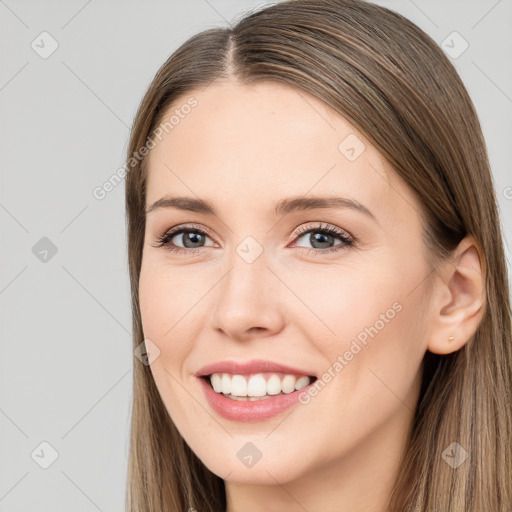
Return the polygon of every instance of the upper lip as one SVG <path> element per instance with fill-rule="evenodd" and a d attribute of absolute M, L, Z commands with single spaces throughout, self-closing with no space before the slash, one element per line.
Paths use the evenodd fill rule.
<path fill-rule="evenodd" d="M 262 372 L 281 372 L 287 374 L 302 376 L 314 376 L 314 373 L 308 371 L 265 360 L 252 360 L 244 362 L 228 361 L 222 361 L 206 365 L 196 372 L 196 376 L 201 377 L 213 374 L 214 373 L 225 373 L 241 375 L 261 373 Z"/>

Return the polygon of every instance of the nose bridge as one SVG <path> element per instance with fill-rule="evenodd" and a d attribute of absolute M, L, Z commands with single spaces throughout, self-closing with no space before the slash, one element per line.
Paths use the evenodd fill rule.
<path fill-rule="evenodd" d="M 243 240 L 232 252 L 229 258 L 230 272 L 226 277 L 225 292 L 236 295 L 241 295 L 240 299 L 249 296 L 265 289 L 265 282 L 268 278 L 269 271 L 267 267 L 268 261 L 267 255 L 261 246 L 256 247 L 255 242 Z"/>
<path fill-rule="evenodd" d="M 278 305 L 276 285 L 276 278 L 269 269 L 267 255 L 260 244 L 251 237 L 247 237 L 238 246 L 234 247 L 232 252 L 228 257 L 227 272 L 219 284 L 216 296 L 215 305 L 212 315 L 212 323 L 214 328 L 223 330 L 227 334 L 234 337 L 242 337 L 251 329 L 256 328 L 274 331 L 279 328 L 281 320 L 281 310 Z"/>

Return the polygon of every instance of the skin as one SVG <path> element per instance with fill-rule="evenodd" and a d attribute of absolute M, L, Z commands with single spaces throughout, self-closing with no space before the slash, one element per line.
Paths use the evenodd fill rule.
<path fill-rule="evenodd" d="M 268 82 L 247 86 L 227 81 L 187 93 L 174 104 L 169 113 L 194 95 L 199 104 L 149 151 L 146 206 L 167 195 L 208 199 L 218 211 L 217 216 L 162 207 L 147 214 L 140 284 L 140 303 L 144 334 L 161 350 L 150 369 L 170 416 L 190 447 L 211 471 L 225 480 L 228 499 L 227 512 L 284 511 L 385 512 L 420 391 L 423 357 L 427 349 L 440 354 L 458 350 L 474 332 L 481 317 L 484 298 L 478 250 L 470 237 L 462 241 L 451 260 L 433 267 L 422 244 L 419 201 L 373 145 L 345 119 L 312 96 L 283 84 Z M 271 420 L 249 423 L 226 420 L 211 410 L 194 375 L 202 366 L 216 361 L 266 359 L 301 368 L 321 378 L 364 329 L 374 325 L 396 302 L 402 307 L 362 348 L 309 403 L 297 405 Z M 376 220 L 354 209 L 326 208 L 295 212 L 279 217 L 273 211 L 276 202 L 289 196 L 329 196 L 352 198 L 370 209 Z M 179 254 L 154 245 L 172 227 L 191 223 L 209 232 L 200 248 Z M 322 245 L 314 245 L 313 233 L 296 235 L 298 227 L 317 228 L 319 223 L 339 228 L 354 238 L 357 244 L 348 248 L 335 236 Z M 236 253 L 237 246 L 250 235 L 264 251 L 250 264 Z M 350 134 L 355 134 L 366 149 L 352 162 L 337 147 Z M 254 443 L 263 457 L 249 469 L 236 456 L 247 442 Z M 183 249 L 195 245 L 184 235 L 177 235 L 171 240 Z M 344 248 L 331 254 L 324 248 Z"/>

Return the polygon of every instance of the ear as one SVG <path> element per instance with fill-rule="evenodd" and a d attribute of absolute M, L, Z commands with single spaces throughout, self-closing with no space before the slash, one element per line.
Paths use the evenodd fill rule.
<path fill-rule="evenodd" d="M 486 296 L 485 279 L 485 260 L 479 245 L 471 235 L 464 238 L 453 252 L 451 261 L 444 261 L 438 268 L 437 279 L 434 285 L 434 290 L 431 296 L 433 309 L 431 334 L 427 347 L 429 351 L 438 354 L 448 354 L 456 351 L 466 344 L 476 331 L 485 311 Z"/>

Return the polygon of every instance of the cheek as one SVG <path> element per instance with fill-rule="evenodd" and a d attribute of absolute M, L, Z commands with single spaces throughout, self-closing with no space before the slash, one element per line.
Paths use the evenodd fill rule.
<path fill-rule="evenodd" d="M 356 396 L 377 399 L 387 392 L 393 401 L 392 389 L 402 396 L 407 393 L 416 378 L 426 347 L 427 317 L 423 315 L 425 300 L 424 286 L 416 286 L 424 279 L 426 270 L 417 263 L 398 262 L 397 257 L 381 257 L 378 266 L 345 267 L 332 272 L 304 273 L 293 289 L 298 296 L 306 298 L 305 303 L 313 314 L 299 315 L 296 309 L 296 324 L 325 357 L 326 380 L 337 382 L 332 388 L 343 388 L 343 401 Z"/>
<path fill-rule="evenodd" d="M 194 336 L 192 319 L 193 315 L 185 313 L 191 308 L 188 304 L 189 300 L 174 278 L 175 272 L 162 272 L 160 268 L 148 262 L 141 270 L 139 285 L 139 300 L 143 333 L 146 340 L 148 339 L 158 347 L 159 352 L 158 357 L 152 361 L 150 368 L 154 381 L 169 414 L 178 430 L 184 435 L 190 429 L 190 425 L 186 422 L 187 412 L 187 404 L 190 404 L 190 390 L 186 389 L 187 384 L 184 363 L 192 349 L 191 342 Z"/>
<path fill-rule="evenodd" d="M 184 272 L 174 268 L 168 268 L 149 259 L 142 266 L 139 282 L 139 302 L 144 333 L 145 337 L 154 338 L 156 343 L 171 341 L 194 314 L 194 306 L 198 301 L 200 294 L 193 279 L 187 279 Z"/>
<path fill-rule="evenodd" d="M 185 375 L 183 363 L 192 349 L 191 342 L 194 337 L 193 307 L 197 300 L 194 293 L 189 293 L 187 289 L 181 288 L 184 283 L 176 282 L 175 278 L 176 272 L 163 271 L 149 263 L 141 269 L 139 284 L 139 300 L 143 333 L 145 338 L 150 340 L 159 348 L 159 355 L 152 363 L 150 367 L 155 379 L 157 386 L 160 390 L 170 389 L 169 397 L 175 396 L 178 385 L 176 381 L 183 381 Z"/>
<path fill-rule="evenodd" d="M 311 342 L 316 343 L 325 351 L 336 353 L 349 345 L 351 340 L 357 337 L 363 342 L 370 337 L 367 329 L 376 324 L 379 332 L 397 316 L 397 310 L 401 309 L 403 298 L 400 281 L 384 270 L 385 262 L 381 260 L 382 265 L 377 268 L 359 266 L 355 263 L 332 268 L 311 265 L 306 269 L 291 268 L 281 273 L 284 282 L 293 283 L 290 287 L 294 295 L 301 300 L 288 300 L 284 307 L 291 316 L 291 321 L 306 333 Z"/>

